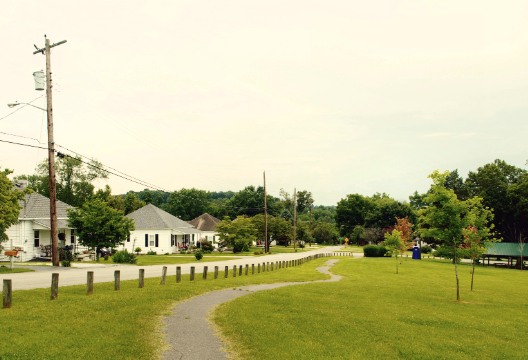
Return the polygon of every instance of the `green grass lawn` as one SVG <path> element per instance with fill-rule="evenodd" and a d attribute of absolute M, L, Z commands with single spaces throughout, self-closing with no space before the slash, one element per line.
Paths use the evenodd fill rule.
<path fill-rule="evenodd" d="M 320 274 L 314 269 L 322 264 L 323 259 L 318 259 L 300 266 L 252 275 L 232 277 L 232 266 L 229 272 L 229 279 L 224 279 L 222 271 L 219 279 L 214 280 L 213 273 L 208 273 L 208 281 L 203 281 L 201 274 L 197 274 L 195 282 L 189 282 L 189 275 L 183 275 L 181 283 L 177 284 L 174 276 L 167 277 L 166 285 L 160 285 L 160 278 L 146 278 L 144 289 L 139 289 L 137 280 L 121 281 L 121 291 L 114 291 L 112 283 L 94 283 L 94 294 L 86 297 L 86 286 L 77 286 L 59 287 L 58 300 L 50 301 L 50 289 L 19 290 L 13 292 L 13 309 L 0 309 L 0 322 L 4 339 L 0 343 L 0 359 L 155 359 L 164 344 L 160 332 L 161 316 L 168 315 L 170 310 L 175 303 L 211 291 L 253 284 L 270 283 L 289 281 L 307 281 L 327 278 L 327 275 Z M 245 265 L 245 261 L 241 260 L 240 265 Z"/>
<path fill-rule="evenodd" d="M 306 284 L 257 293 L 231 301 L 220 306 L 213 317 L 228 341 L 230 350 L 247 359 L 478 359 L 523 359 L 528 353 L 527 333 L 528 325 L 528 271 L 524 271 L 478 267 L 475 276 L 475 290 L 471 293 L 469 266 L 460 264 L 461 302 L 457 304 L 454 266 L 449 261 L 435 260 L 406 260 L 400 267 L 400 274 L 395 274 L 395 258 L 365 258 L 353 259 L 341 258 L 331 271 L 344 277 L 340 282 L 332 283 Z M 263 315 L 255 321 L 255 308 Z"/>
<path fill-rule="evenodd" d="M 14 267 L 12 271 L 10 268 L 11 267 L 8 267 L 0 266 L 0 274 L 20 273 L 25 272 L 32 272 L 36 270 L 22 268 L 18 268 Z"/>

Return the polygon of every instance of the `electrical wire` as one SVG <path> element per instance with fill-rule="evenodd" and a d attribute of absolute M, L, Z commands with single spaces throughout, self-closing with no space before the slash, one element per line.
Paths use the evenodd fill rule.
<path fill-rule="evenodd" d="M 12 115 L 18 111 L 32 103 L 42 97 L 46 95 L 44 94 L 40 96 L 29 102 L 30 103 L 22 104 L 24 105 L 9 114 L 1 118 L 0 117 L 0 121 Z"/>
<path fill-rule="evenodd" d="M 110 174 L 146 187 L 152 189 L 169 193 L 176 193 L 149 183 L 102 164 L 100 164 L 115 171 L 113 172 L 93 164 L 94 160 L 55 143 L 55 145 L 73 153 L 82 158 L 89 159 L 90 162 L 84 161 L 82 159 L 76 158 L 70 155 L 59 152 L 55 149 L 54 150 L 59 158 L 67 157 L 75 159 L 88 166 L 99 170 L 105 173 Z M 256 207 L 252 208 L 248 207 L 237 207 L 222 205 L 220 204 L 216 206 L 228 209 L 252 211 L 257 211 L 264 210 L 264 207 Z M 47 150 L 48 148 L 3 140 L 0 140 L 1 142 Z M 193 201 L 208 204 L 210 204 L 210 202 L 188 196 L 178 193 L 175 194 L 177 195 Z M 1 132 L 4 133 L 3 134 L 31 139 L 37 141 L 37 139 L 11 134 Z"/>

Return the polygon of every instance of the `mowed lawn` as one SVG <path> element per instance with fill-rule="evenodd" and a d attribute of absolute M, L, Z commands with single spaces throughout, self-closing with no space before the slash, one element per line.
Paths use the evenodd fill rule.
<path fill-rule="evenodd" d="M 0 266 L 0 274 L 20 273 L 23 272 L 32 272 L 35 271 L 31 269 L 19 268 L 14 267 L 11 271 L 11 269 L 8 264 L 4 266 Z"/>
<path fill-rule="evenodd" d="M 235 255 L 231 253 L 232 257 L 209 255 L 204 255 L 201 260 L 196 260 L 195 255 L 143 255 L 137 256 L 138 262 L 134 265 L 140 266 L 153 265 L 176 264 L 198 263 L 202 262 L 213 261 L 224 261 L 236 259 Z M 108 265 L 115 264 L 110 257 L 109 260 L 104 261 L 104 258 L 100 258 L 99 263 Z M 96 261 L 83 261 L 82 264 L 92 263 L 96 263 Z M 128 265 L 126 264 L 118 264 L 121 265 Z"/>
<path fill-rule="evenodd" d="M 459 265 L 461 288 L 461 302 L 457 304 L 454 265 L 444 260 L 405 260 L 395 275 L 395 258 L 341 258 L 331 271 L 344 277 L 340 282 L 297 285 L 254 294 L 231 301 L 220 306 L 213 316 L 229 344 L 229 349 L 244 359 L 515 359 L 525 359 L 528 355 L 528 271 L 477 267 L 475 275 L 475 289 L 471 293 L 469 265 Z"/>
<path fill-rule="evenodd" d="M 0 359 L 155 359 L 164 345 L 161 329 L 161 317 L 168 314 L 175 303 L 210 291 L 252 284 L 315 280 L 329 278 L 315 270 L 325 259 L 319 259 L 294 267 L 251 275 L 251 261 L 248 276 L 242 275 L 232 279 L 232 267 L 230 267 L 229 278 L 225 280 L 223 270 L 219 275 L 219 279 L 215 280 L 213 271 L 208 273 L 208 280 L 203 281 L 201 272 L 196 274 L 196 280 L 190 283 L 188 275 L 182 275 L 182 283 L 176 283 L 175 276 L 167 276 L 166 285 L 160 285 L 160 278 L 145 278 L 145 288 L 139 289 L 137 280 L 121 281 L 121 291 L 115 291 L 113 283 L 94 283 L 94 294 L 86 297 L 86 285 L 60 287 L 57 300 L 50 301 L 50 289 L 19 290 L 13 292 L 13 307 L 9 309 L 0 309 L 0 328 L 3 334 L 0 344 Z M 247 261 L 243 259 L 239 265 L 245 265 Z M 78 274 L 86 279 L 86 273 Z M 12 279 L 16 283 L 16 273 Z M 192 339 L 182 339 L 182 341 L 192 341 Z"/>

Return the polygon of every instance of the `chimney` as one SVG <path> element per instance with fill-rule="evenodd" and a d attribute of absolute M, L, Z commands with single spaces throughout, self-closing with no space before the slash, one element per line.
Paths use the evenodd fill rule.
<path fill-rule="evenodd" d="M 18 180 L 17 183 L 14 184 L 15 188 L 21 191 L 22 191 L 27 188 L 28 184 L 28 180 Z"/>

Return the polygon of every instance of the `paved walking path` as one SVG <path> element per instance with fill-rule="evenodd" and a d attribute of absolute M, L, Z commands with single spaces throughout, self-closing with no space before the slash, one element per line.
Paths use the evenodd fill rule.
<path fill-rule="evenodd" d="M 167 276 L 176 276 L 176 266 L 181 266 L 182 274 L 190 274 L 190 266 L 194 266 L 198 275 L 203 272 L 203 266 L 208 266 L 210 272 L 216 265 L 222 270 L 225 266 L 242 265 L 256 263 L 294 260 L 320 253 L 328 253 L 339 250 L 342 246 L 331 246 L 309 251 L 305 251 L 294 253 L 283 253 L 258 257 L 249 256 L 232 260 L 207 262 L 203 260 L 195 263 L 159 265 L 142 266 L 128 265 L 119 265 L 97 266 L 78 268 L 62 268 L 34 267 L 37 272 L 31 272 L 7 274 L 0 274 L 0 282 L 4 279 L 12 279 L 13 290 L 25 290 L 37 288 L 47 288 L 51 287 L 51 275 L 50 268 L 55 273 L 59 273 L 59 286 L 80 285 L 86 284 L 86 271 L 94 271 L 94 283 L 109 282 L 114 281 L 114 270 L 120 270 L 120 275 L 121 281 L 138 279 L 139 275 L 139 269 L 145 269 L 145 278 L 156 277 L 161 276 L 163 266 L 167 266 Z"/>
<path fill-rule="evenodd" d="M 331 275 L 331 279 L 306 282 L 295 282 L 257 285 L 240 287 L 235 290 L 231 289 L 211 292 L 178 304 L 171 316 L 164 319 L 166 339 L 171 347 L 164 353 L 163 360 L 201 360 L 206 359 L 210 360 L 227 359 L 227 353 L 222 350 L 223 345 L 207 321 L 207 314 L 217 305 L 241 296 L 247 295 L 257 291 L 268 290 L 291 285 L 310 284 L 308 283 L 337 281 L 342 277 L 334 275 L 329 272 L 329 267 L 333 266 L 340 259 L 331 259 L 323 266 L 316 269 L 322 273 Z"/>

